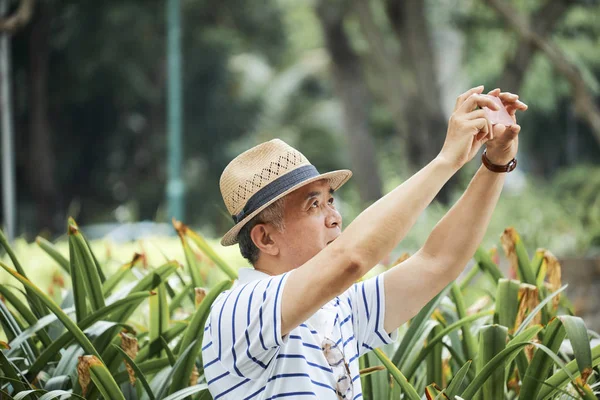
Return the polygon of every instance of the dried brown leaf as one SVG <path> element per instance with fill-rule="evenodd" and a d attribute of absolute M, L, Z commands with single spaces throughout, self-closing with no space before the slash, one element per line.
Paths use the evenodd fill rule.
<path fill-rule="evenodd" d="M 137 355 L 139 350 L 138 341 L 136 337 L 120 331 L 121 341 L 121 347 L 130 358 L 134 360 Z M 128 362 L 124 361 L 125 363 L 129 378 L 131 384 L 134 386 L 136 382 L 135 372 L 131 366 Z"/>
<path fill-rule="evenodd" d="M 529 284 L 521 283 L 518 294 L 519 304 L 517 316 L 515 323 L 515 328 L 521 325 L 527 316 L 539 303 L 539 298 L 538 289 L 536 286 Z M 532 320 L 529 325 L 530 326 L 542 323 L 541 322 L 541 315 L 538 313 Z"/>
<path fill-rule="evenodd" d="M 548 287 L 551 292 L 558 290 L 562 286 L 561 271 L 561 266 L 558 260 L 550 251 L 546 250 L 544 254 L 543 262 L 546 263 L 547 273 Z M 552 303 L 554 310 L 557 310 L 560 300 L 560 293 L 552 299 Z"/>
<path fill-rule="evenodd" d="M 199 306 L 206 296 L 207 292 L 204 288 L 195 287 L 195 304 L 196 308 Z"/>
<path fill-rule="evenodd" d="M 512 227 L 507 227 L 504 231 L 501 237 L 501 243 L 506 256 L 509 259 L 511 271 L 515 274 L 519 270 L 518 263 L 518 259 L 515 248 L 518 235 L 517 231 Z"/>

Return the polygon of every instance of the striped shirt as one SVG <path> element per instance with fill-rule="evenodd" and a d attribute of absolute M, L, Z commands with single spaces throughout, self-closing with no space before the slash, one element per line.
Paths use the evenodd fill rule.
<path fill-rule="evenodd" d="M 339 367 L 331 368 L 321 348 L 324 338 L 334 341 L 342 351 L 348 364 L 353 385 L 353 398 L 358 399 L 362 397 L 358 358 L 366 352 L 397 340 L 397 331 L 390 335 L 384 331 L 384 315 L 385 305 L 383 277 L 378 276 L 355 284 L 343 293 L 326 304 L 304 323 L 294 329 L 283 338 L 281 334 L 281 307 L 282 291 L 289 273 L 276 276 L 270 276 L 250 268 L 240 269 L 239 280 L 233 288 L 219 295 L 212 306 L 203 337 L 202 354 L 206 380 L 214 400 L 267 400 L 279 398 L 303 398 L 337 399 L 336 386 L 339 376 Z"/>

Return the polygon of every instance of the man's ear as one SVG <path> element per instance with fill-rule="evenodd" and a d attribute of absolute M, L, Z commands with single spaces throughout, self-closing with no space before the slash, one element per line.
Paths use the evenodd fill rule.
<path fill-rule="evenodd" d="M 250 234 L 251 239 L 260 251 L 270 255 L 275 256 L 279 253 L 279 248 L 277 244 L 273 239 L 272 235 L 275 231 L 274 227 L 268 224 L 261 223 L 254 226 L 251 231 Z"/>

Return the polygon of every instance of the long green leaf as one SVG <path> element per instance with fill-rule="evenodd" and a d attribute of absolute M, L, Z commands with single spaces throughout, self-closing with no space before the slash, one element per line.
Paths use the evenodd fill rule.
<path fill-rule="evenodd" d="M 29 390 L 26 390 L 18 393 L 14 396 L 14 400 L 23 400 L 27 398 L 31 398 L 36 399 L 38 398 L 38 394 L 43 394 L 45 391 L 41 389 L 33 389 Z M 32 397 L 28 396 L 32 395 Z"/>
<path fill-rule="evenodd" d="M 477 373 L 481 372 L 485 366 L 490 361 L 503 350 L 506 348 L 506 341 L 508 328 L 500 325 L 489 325 L 481 328 L 480 332 L 479 347 L 479 353 L 476 361 Z M 492 375 L 492 379 L 487 380 L 484 384 L 479 396 L 475 397 L 485 400 L 503 399 L 505 386 L 504 371 L 504 366 L 501 362 Z"/>
<path fill-rule="evenodd" d="M 73 251 L 76 256 L 76 261 L 80 263 L 79 271 L 81 271 L 87 295 L 88 295 L 92 311 L 96 311 L 105 306 L 104 297 L 102 290 L 102 284 L 96 263 L 85 239 L 72 220 L 70 220 L 69 227 L 69 242 L 73 242 Z"/>
<path fill-rule="evenodd" d="M 546 378 L 554 361 L 545 353 L 540 351 L 536 351 L 526 372 L 522 379 L 523 383 L 521 389 L 521 397 L 528 399 L 536 399 L 541 388 L 541 384 Z M 560 319 L 555 318 L 547 325 L 543 333 L 543 345 L 547 347 L 553 352 L 557 352 L 562 342 L 566 335 L 566 332 Z"/>
<path fill-rule="evenodd" d="M 413 400 L 420 400 L 420 397 L 413 386 L 410 384 L 401 372 L 387 356 L 379 349 L 374 349 L 373 351 L 401 387 L 406 399 Z"/>
<path fill-rule="evenodd" d="M 181 241 L 185 256 L 187 265 L 192 281 L 194 287 L 205 287 L 206 285 L 202 276 L 200 272 L 201 268 L 200 262 L 198 260 L 185 235 L 180 233 L 179 237 Z"/>
<path fill-rule="evenodd" d="M 26 278 L 27 276 L 10 245 L 9 244 L 7 239 L 2 230 L 0 228 L 0 247 L 3 247 L 9 256 L 15 268 L 17 273 Z M 32 312 L 40 318 L 48 314 L 48 310 L 44 306 L 42 302 L 32 293 L 29 288 L 25 287 L 25 290 L 27 294 L 27 300 L 30 306 Z"/>
<path fill-rule="evenodd" d="M 10 379 L 16 392 L 18 392 L 32 389 L 28 382 L 21 380 L 19 376 L 20 372 L 6 357 L 3 351 L 0 351 L 0 369 L 6 377 Z"/>
<path fill-rule="evenodd" d="M 207 256 L 232 280 L 237 279 L 238 273 L 225 262 L 212 248 L 203 237 L 178 221 L 172 220 L 176 230 L 186 236 Z"/>
<path fill-rule="evenodd" d="M 163 377 L 159 378 L 155 378 L 155 383 L 161 388 L 157 394 L 157 398 L 162 399 L 166 395 L 174 374 L 176 372 L 181 370 L 180 365 L 188 360 L 187 356 L 198 344 L 199 341 L 195 340 L 183 351 L 175 364 L 171 367 L 169 372 Z"/>
<path fill-rule="evenodd" d="M 163 282 L 158 285 L 157 291 L 158 295 L 151 298 L 149 305 L 150 315 L 149 334 L 150 342 L 160 337 L 164 331 L 168 329 L 169 317 L 168 306 L 166 298 L 166 290 Z"/>
<path fill-rule="evenodd" d="M 72 398 L 74 397 L 80 399 L 85 400 L 85 398 L 77 394 L 64 390 L 53 390 L 48 392 L 38 399 L 41 400 L 52 400 L 57 398 L 62 399 L 64 398 L 62 397 L 68 395 L 69 397 L 67 398 Z"/>
<path fill-rule="evenodd" d="M 462 280 L 460 283 L 460 290 L 463 291 L 468 287 L 476 276 L 477 276 L 481 269 L 478 264 L 471 267 L 471 268 L 467 273 L 467 274 Z"/>
<path fill-rule="evenodd" d="M 27 323 L 31 326 L 35 325 L 37 320 L 36 316 L 32 313 L 30 309 L 11 291 L 4 285 L 0 285 L 0 294 L 4 297 L 6 302 L 10 303 L 23 317 Z M 40 340 L 44 346 L 50 345 L 52 341 L 45 330 L 39 330 L 37 333 Z"/>
<path fill-rule="evenodd" d="M 147 376 L 154 374 L 169 366 L 169 360 L 165 357 L 158 359 L 147 360 L 143 362 L 136 362 L 139 369 Z M 115 381 L 119 384 L 125 382 L 129 379 L 128 371 L 120 371 L 114 374 Z"/>
<path fill-rule="evenodd" d="M 428 354 L 426 358 L 427 368 L 427 383 L 431 385 L 433 383 L 438 385 L 442 385 L 442 353 L 443 345 L 438 343 L 430 346 L 431 350 Z M 432 339 L 443 329 L 440 325 L 436 325 L 430 333 L 429 338 Z M 437 396 L 438 392 L 434 394 Z"/>
<path fill-rule="evenodd" d="M 172 315 L 178 307 L 181 307 L 181 304 L 185 299 L 190 297 L 190 293 L 192 293 L 194 287 L 192 282 L 182 287 L 176 295 L 169 304 L 169 311 Z"/>
<path fill-rule="evenodd" d="M 152 357 L 157 356 L 162 349 L 160 338 L 148 343 L 148 344 L 141 348 L 136 357 L 136 362 L 139 364 L 143 362 Z M 189 324 L 187 321 L 177 321 L 172 327 L 163 333 L 162 338 L 168 343 L 172 341 L 176 338 L 186 329 Z"/>
<path fill-rule="evenodd" d="M 418 367 L 425 359 L 432 346 L 442 341 L 442 339 L 452 332 L 466 324 L 481 318 L 492 316 L 492 311 L 484 311 L 479 313 L 468 316 L 457 321 L 443 329 L 433 338 L 428 342 L 427 346 L 424 346 L 417 358 L 410 364 L 406 374 L 407 379 L 411 380 Z"/>
<path fill-rule="evenodd" d="M 472 360 L 468 360 L 459 370 L 452 379 L 450 383 L 445 391 L 446 395 L 451 399 L 455 398 L 462 386 L 465 378 L 470 367 L 472 363 Z"/>
<path fill-rule="evenodd" d="M 121 347 L 113 344 L 112 346 L 121 353 L 125 360 L 131 367 L 134 370 L 136 379 L 140 381 L 143 385 L 144 389 L 151 400 L 155 400 L 156 399 L 149 385 L 145 375 L 138 366 Z"/>
<path fill-rule="evenodd" d="M 205 384 L 197 384 L 199 385 L 192 386 L 181 390 L 166 397 L 162 400 L 182 400 L 196 393 L 204 391 L 208 392 L 208 386 Z"/>
<path fill-rule="evenodd" d="M 463 352 L 466 359 L 470 360 L 474 359 L 476 348 L 476 342 L 474 337 L 471 331 L 471 327 L 470 323 L 466 323 L 462 325 L 463 347 Z M 459 320 L 468 321 L 466 320 L 467 316 L 466 308 L 464 299 L 459 287 L 456 283 L 452 283 L 452 289 L 451 293 L 455 304 L 458 317 Z"/>
<path fill-rule="evenodd" d="M 460 395 L 461 398 L 466 399 L 472 399 L 491 375 L 496 372 L 499 366 L 503 365 L 508 356 L 522 350 L 527 345 L 533 342 L 524 342 L 522 343 L 517 343 L 507 347 L 499 353 L 483 367 L 483 369 L 477 373 L 475 377 L 467 387 Z"/>
<path fill-rule="evenodd" d="M 133 267 L 142 262 L 144 256 L 136 252 L 131 262 L 129 262 L 123 265 L 112 275 L 103 283 L 103 287 L 102 289 L 104 297 L 108 297 L 112 292 L 116 286 L 120 283 L 127 273 L 130 272 Z"/>
<path fill-rule="evenodd" d="M 566 336 L 569 338 L 582 378 L 584 384 L 586 383 L 588 378 L 592 372 L 592 355 L 590 343 L 585 322 L 581 318 L 573 316 L 559 316 L 558 318 L 561 320 L 566 332 Z"/>
<path fill-rule="evenodd" d="M 536 285 L 536 277 L 535 272 L 532 268 L 529 256 L 520 236 L 517 232 L 513 230 L 514 235 L 513 237 L 515 248 L 516 256 L 517 254 L 519 272 L 523 282 L 529 284 Z"/>
<path fill-rule="evenodd" d="M 187 359 L 180 364 L 179 370 L 175 372 L 169 393 L 173 393 L 189 385 L 189 381 L 196 359 L 200 352 L 204 331 L 204 327 L 210 311 L 210 308 L 217 296 L 227 289 L 231 287 L 232 281 L 226 280 L 221 282 L 211 289 L 199 306 L 195 312 L 181 340 L 180 348 L 187 349 L 194 340 L 196 340 L 196 346 L 192 347 L 187 356 Z"/>
<path fill-rule="evenodd" d="M 558 371 L 545 381 L 545 385 L 541 389 L 539 393 L 538 399 L 543 400 L 547 400 L 556 394 L 556 388 L 561 388 L 567 385 L 571 380 L 569 374 L 576 377 L 580 374 L 577 360 L 573 360 L 567 364 L 565 368 Z M 600 344 L 592 349 L 592 367 L 596 367 L 600 365 Z"/>
<path fill-rule="evenodd" d="M 402 369 L 403 369 L 403 365 L 408 355 L 408 349 L 415 345 L 419 332 L 423 329 L 424 325 L 440 302 L 446 295 L 451 286 L 448 285 L 422 308 L 418 314 L 410 320 L 410 325 L 401 342 L 397 350 L 392 357 L 392 363 Z"/>
<path fill-rule="evenodd" d="M 229 280 L 223 280 L 214 286 L 207 294 L 194 313 L 189 325 L 185 331 L 181 341 L 181 348 L 186 349 L 192 341 L 199 338 L 202 340 L 204 330 L 204 326 L 214 300 L 224 291 L 229 289 L 233 282 Z"/>
<path fill-rule="evenodd" d="M 88 314 L 87 298 L 84 280 L 83 272 L 81 269 L 81 264 L 78 260 L 74 242 L 69 239 L 69 253 L 71 277 L 71 284 L 76 315 L 76 320 L 79 321 L 83 320 Z"/>
<path fill-rule="evenodd" d="M 36 242 L 40 248 L 44 250 L 50 257 L 56 261 L 62 269 L 70 275 L 70 265 L 68 260 L 57 250 L 53 244 L 44 238 L 40 236 L 36 237 Z"/>
<path fill-rule="evenodd" d="M 518 312 L 519 304 L 518 294 L 519 292 L 519 282 L 515 280 L 501 279 L 498 283 L 495 308 L 494 323 L 507 327 L 510 335 L 515 331 L 515 323 Z"/>
<path fill-rule="evenodd" d="M 500 279 L 504 277 L 502 273 L 498 267 L 493 261 L 490 256 L 488 252 L 483 249 L 484 248 L 479 247 L 474 254 L 474 258 L 481 270 L 489 276 L 490 276 L 493 283 L 497 283 Z"/>
<path fill-rule="evenodd" d="M 84 330 L 91 326 L 98 321 L 109 316 L 111 313 L 115 313 L 124 308 L 128 308 L 132 306 L 137 307 L 143 300 L 152 295 L 150 292 L 137 292 L 131 294 L 125 298 L 112 303 L 90 315 L 80 322 L 78 324 L 79 329 Z M 28 377 L 34 376 L 45 367 L 44 366 L 52 359 L 53 355 L 59 353 L 60 350 L 65 347 L 73 340 L 74 336 L 72 331 L 68 330 L 53 342 L 35 361 L 33 365 L 29 368 Z M 108 318 L 108 320 L 117 320 L 113 318 Z"/>
<path fill-rule="evenodd" d="M 93 356 L 83 356 L 86 357 L 90 357 L 88 360 L 91 378 L 97 388 L 104 397 L 105 399 L 118 400 L 125 400 L 125 399 L 118 385 L 115 381 L 110 372 L 102 362 L 97 358 Z"/>
<path fill-rule="evenodd" d="M 43 292 L 26 278 L 2 262 L 0 262 L 0 266 L 11 275 L 18 280 L 49 309 L 57 316 L 67 329 L 71 331 L 77 340 L 87 353 L 100 357 L 96 350 L 86 336 L 68 316 Z"/>
<path fill-rule="evenodd" d="M 518 335 L 513 338 L 508 342 L 507 346 L 509 346 L 518 343 L 527 342 L 531 340 L 543 329 L 543 325 L 535 325 L 526 329 Z M 505 376 L 509 376 L 509 369 L 514 358 L 524 353 L 516 353 L 511 355 L 506 359 L 505 364 L 506 365 L 505 372 Z M 526 358 L 524 362 L 527 362 Z M 523 368 L 523 373 L 525 370 Z"/>

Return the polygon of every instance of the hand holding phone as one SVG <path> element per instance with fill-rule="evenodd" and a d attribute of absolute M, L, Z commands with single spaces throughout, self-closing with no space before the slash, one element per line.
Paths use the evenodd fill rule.
<path fill-rule="evenodd" d="M 501 124 L 506 126 L 510 126 L 515 124 L 515 122 L 506 109 L 499 97 L 490 95 L 482 95 L 486 96 L 499 106 L 500 109 L 497 111 L 492 110 L 487 107 L 483 107 L 486 117 L 492 125 Z"/>

